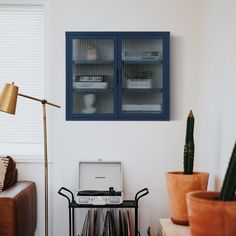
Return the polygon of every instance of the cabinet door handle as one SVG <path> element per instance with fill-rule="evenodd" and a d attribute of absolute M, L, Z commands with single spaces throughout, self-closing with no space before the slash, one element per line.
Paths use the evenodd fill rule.
<path fill-rule="evenodd" d="M 120 78 L 119 73 L 120 75 L 118 68 L 116 72 L 117 74 L 117 85 L 121 84 L 120 83 Z"/>

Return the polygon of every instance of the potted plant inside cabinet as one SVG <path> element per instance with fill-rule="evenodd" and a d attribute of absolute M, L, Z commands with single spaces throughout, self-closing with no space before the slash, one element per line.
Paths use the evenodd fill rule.
<path fill-rule="evenodd" d="M 221 192 L 195 191 L 187 194 L 187 202 L 190 225 L 191 235 L 194 236 L 204 235 L 205 236 L 232 236 L 236 235 L 236 197 L 235 193 L 236 189 L 236 142 L 233 149 L 233 150 L 225 176 L 221 190 Z"/>
<path fill-rule="evenodd" d="M 166 174 L 167 190 L 169 199 L 170 209 L 170 217 L 173 223 L 181 225 L 189 225 L 187 210 L 186 199 L 186 193 L 196 190 L 205 190 L 207 189 L 209 174 L 204 172 L 193 172 L 194 160 L 194 117 L 191 109 L 187 118 L 186 134 L 183 159 L 183 165 L 184 171 L 177 171 L 167 172 Z"/>
<path fill-rule="evenodd" d="M 150 71 L 146 70 L 140 71 L 133 71 L 129 74 L 127 74 L 125 75 L 126 81 L 126 88 L 131 89 L 151 89 L 152 87 L 153 73 Z"/>

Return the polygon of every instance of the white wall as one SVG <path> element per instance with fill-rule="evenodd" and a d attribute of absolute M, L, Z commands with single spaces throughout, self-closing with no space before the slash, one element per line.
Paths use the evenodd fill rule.
<path fill-rule="evenodd" d="M 200 80 L 198 84 L 198 92 L 199 105 L 202 106 L 201 112 L 205 115 L 201 117 L 202 123 L 202 127 L 206 127 L 205 131 L 202 129 L 201 141 L 205 149 L 212 144 L 212 162 L 218 161 L 216 167 L 217 179 L 221 180 L 218 184 L 222 182 L 234 144 L 236 140 L 236 96 L 235 92 L 236 84 L 236 33 L 234 29 L 234 24 L 236 17 L 233 10 L 236 6 L 236 2 L 233 0 L 221 1 L 223 0 L 210 0 L 206 1 L 202 0 L 200 6 L 200 16 L 199 20 L 202 23 L 199 29 L 199 47 L 197 68 Z M 200 150 L 205 153 L 204 148 Z M 210 161 L 208 165 L 213 165 Z"/>
<path fill-rule="evenodd" d="M 124 192 L 127 197 L 133 198 L 136 192 L 144 187 L 148 187 L 151 194 L 140 201 L 140 228 L 143 236 L 149 224 L 154 234 L 157 230 L 158 218 L 168 216 L 168 206 L 166 198 L 165 178 L 164 173 L 169 170 L 182 169 L 182 160 L 185 130 L 185 118 L 190 107 L 194 108 L 194 103 L 190 87 L 194 78 L 194 59 L 192 55 L 194 49 L 196 29 L 192 26 L 196 18 L 195 3 L 187 0 L 175 1 L 110 1 L 106 0 L 100 1 L 70 1 L 54 1 L 53 8 L 53 77 L 55 81 L 56 90 L 54 96 L 55 100 L 64 105 L 65 100 L 65 31 L 170 31 L 172 35 L 171 48 L 171 122 L 125 122 L 113 121 L 107 122 L 65 121 L 65 107 L 56 113 L 55 126 L 54 187 L 55 191 L 64 186 L 76 191 L 77 181 L 78 162 L 84 160 L 96 160 L 100 158 L 111 161 L 118 160 L 122 161 L 124 168 Z M 68 211 L 66 201 L 55 193 L 54 199 L 54 225 L 54 235 L 67 235 Z"/>
<path fill-rule="evenodd" d="M 168 205 L 164 172 L 172 170 L 182 170 L 182 161 L 185 132 L 185 121 L 189 108 L 193 109 L 196 122 L 195 130 L 196 156 L 195 170 L 207 171 L 211 173 L 210 188 L 214 188 L 214 178 L 218 170 L 221 175 L 235 139 L 235 96 L 233 90 L 236 86 L 235 73 L 235 41 L 236 34 L 233 27 L 236 17 L 233 11 L 236 6 L 236 2 L 232 0 L 203 1 L 195 0 L 129 0 L 111 1 L 107 0 L 93 1 L 89 0 L 85 1 L 77 0 L 58 1 L 53 0 L 50 6 L 50 26 L 51 30 L 50 39 L 50 64 L 52 100 L 62 105 L 62 109 L 52 112 L 53 130 L 50 145 L 53 155 L 53 175 L 50 182 L 51 204 L 51 235 L 63 236 L 68 235 L 68 210 L 66 200 L 56 193 L 62 185 L 76 192 L 77 186 L 78 162 L 102 159 L 108 161 L 118 160 L 123 162 L 124 170 L 124 193 L 127 198 L 133 198 L 135 193 L 143 187 L 148 187 L 151 193 L 140 201 L 140 228 L 143 236 L 146 232 L 147 226 L 151 226 L 152 232 L 155 236 L 158 229 L 158 219 L 162 217 L 168 217 Z M 65 31 L 171 31 L 171 121 L 167 122 L 151 121 L 130 122 L 122 121 L 65 121 Z M 38 233 L 43 226 L 40 219 Z M 39 217 L 43 216 L 41 206 Z M 42 194 L 38 201 L 43 201 Z"/>

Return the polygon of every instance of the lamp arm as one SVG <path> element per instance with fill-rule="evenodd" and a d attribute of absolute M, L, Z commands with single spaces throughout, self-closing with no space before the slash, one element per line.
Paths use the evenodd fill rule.
<path fill-rule="evenodd" d="M 30 96 L 19 93 L 18 94 L 18 95 L 26 98 L 40 102 L 43 104 L 47 104 L 58 108 L 62 108 L 60 106 L 47 101 L 48 100 L 42 99 L 40 99 Z"/>

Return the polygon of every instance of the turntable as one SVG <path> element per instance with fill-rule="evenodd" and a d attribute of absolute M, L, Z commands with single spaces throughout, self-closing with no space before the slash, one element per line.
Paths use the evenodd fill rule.
<path fill-rule="evenodd" d="M 79 204 L 103 205 L 116 204 L 121 204 L 123 201 L 123 184 L 122 175 L 121 162 L 106 162 L 101 161 L 97 162 L 79 162 L 79 190 L 77 195 Z"/>

